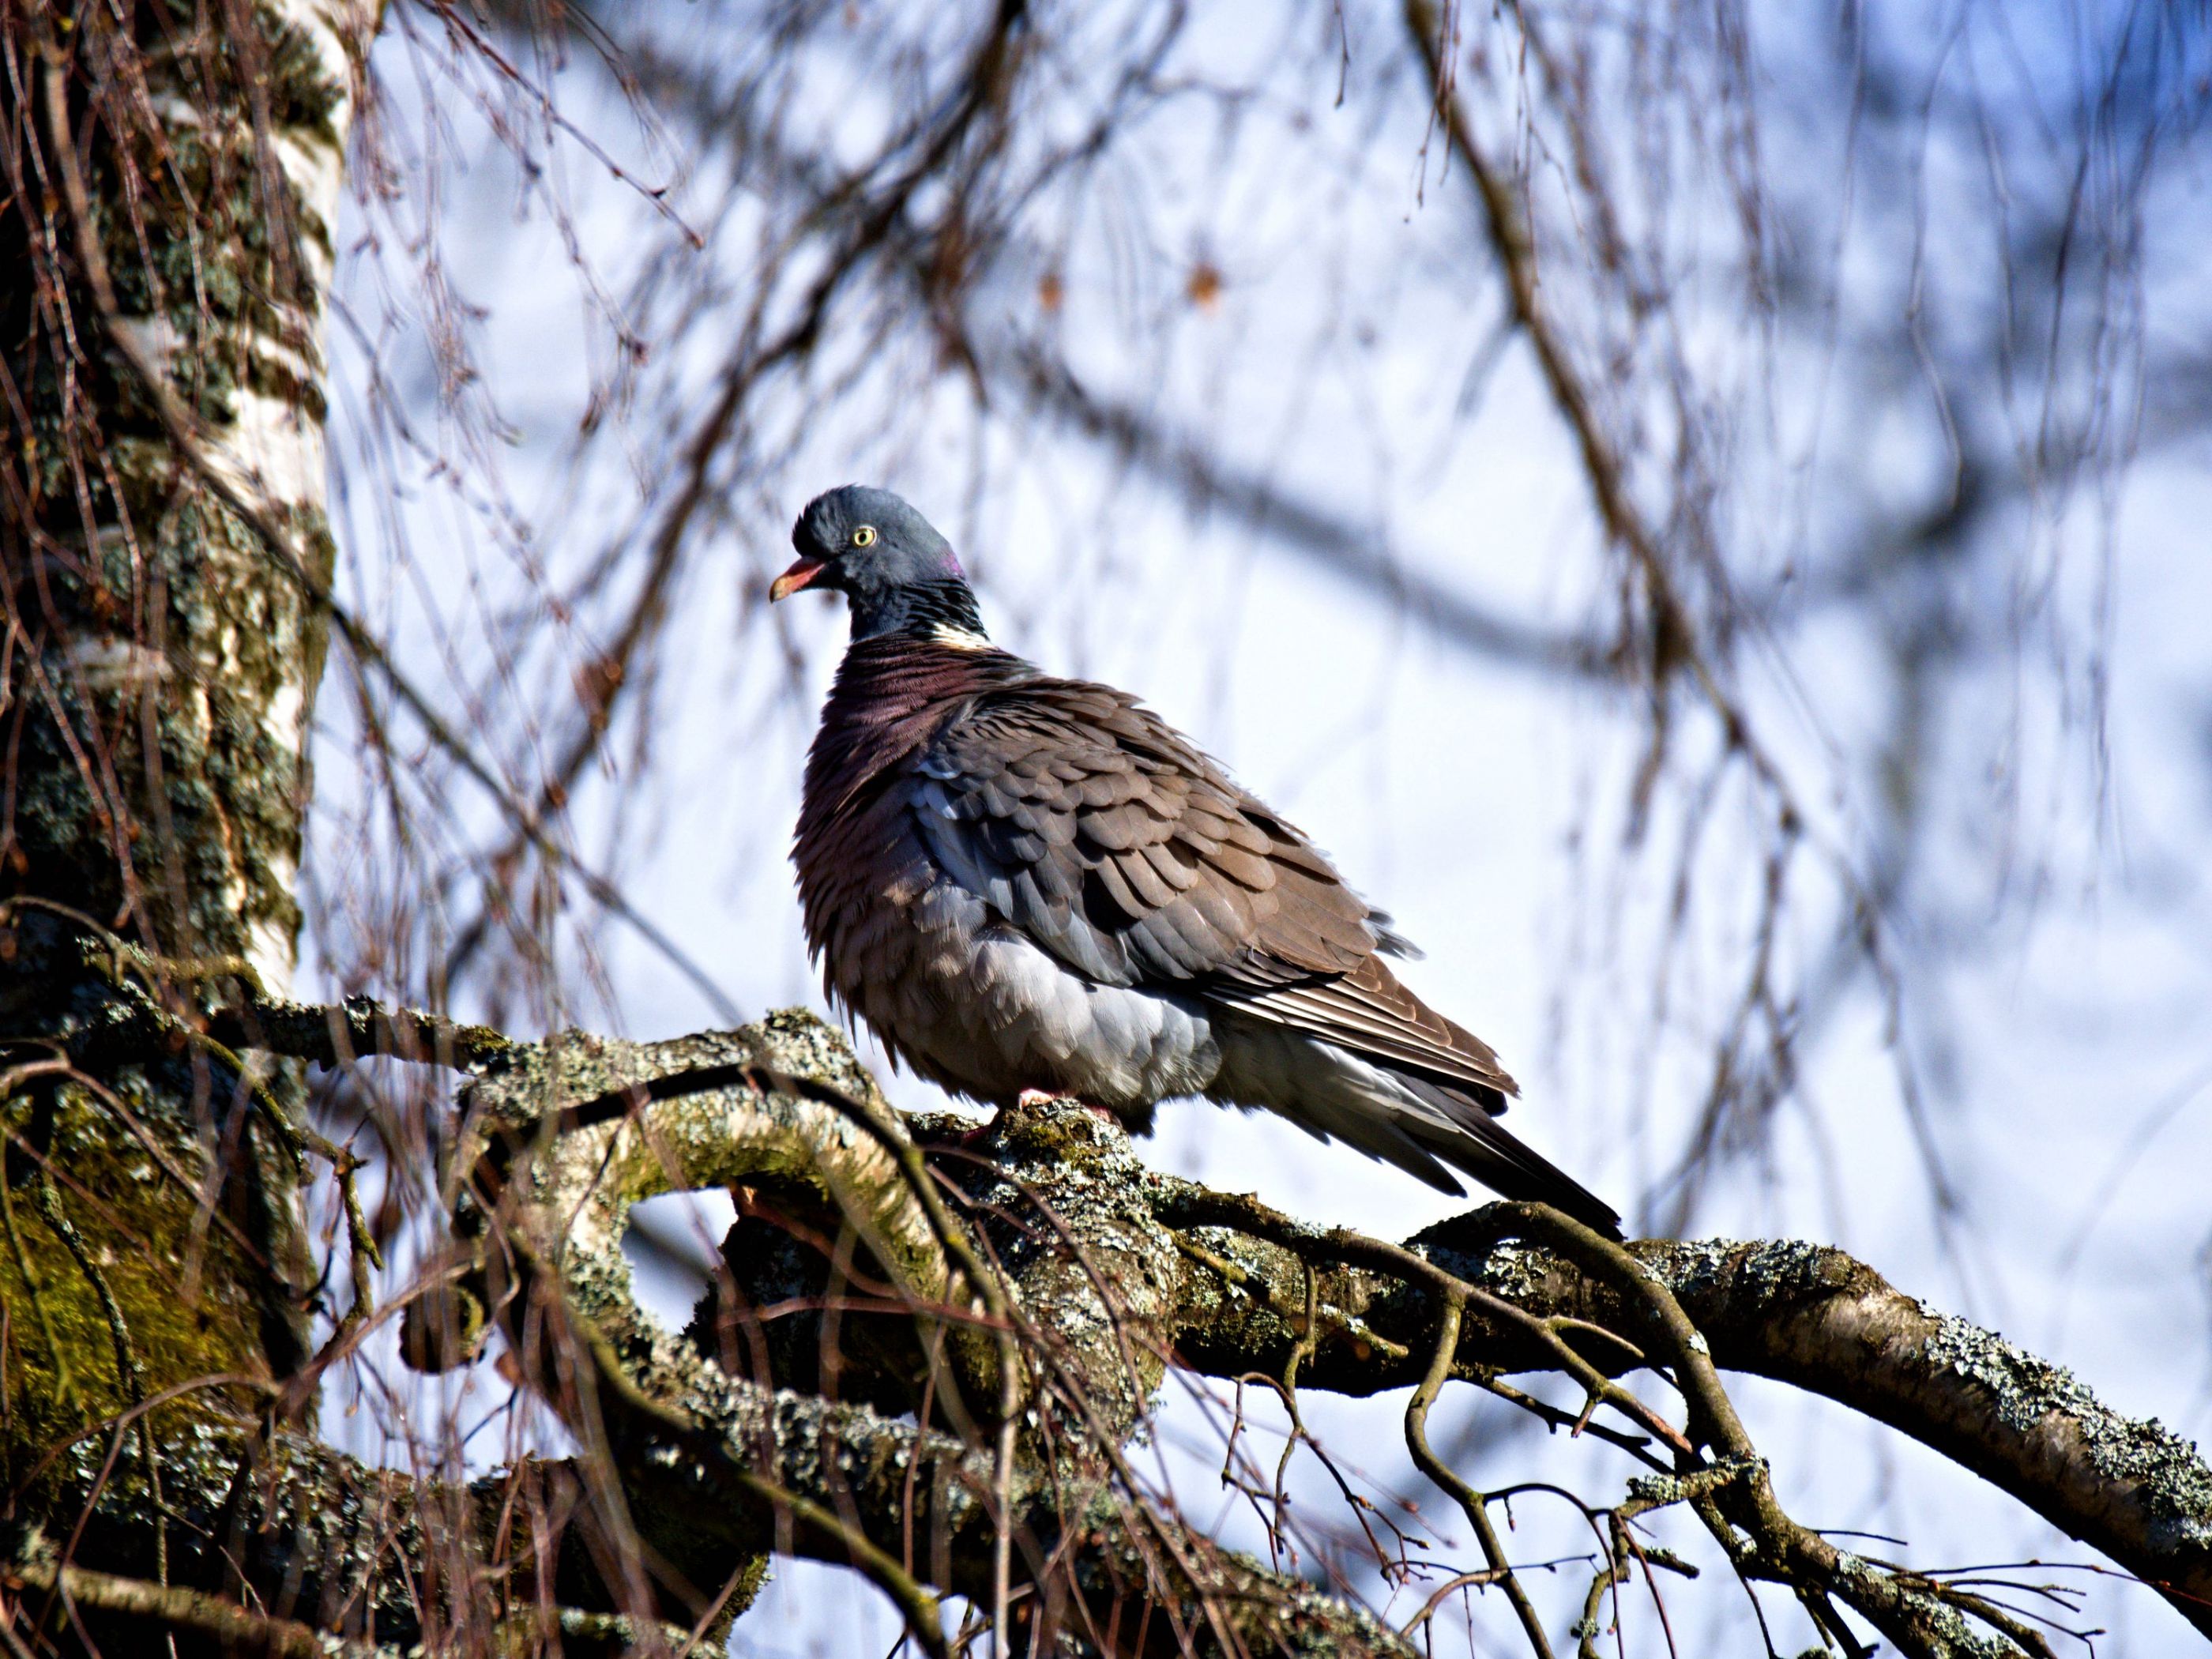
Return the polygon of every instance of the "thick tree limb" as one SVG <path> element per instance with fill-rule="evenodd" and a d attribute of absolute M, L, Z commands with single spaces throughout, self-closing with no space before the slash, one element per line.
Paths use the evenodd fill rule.
<path fill-rule="evenodd" d="M 2072 1375 L 1966 1322 L 1933 1311 L 1842 1251 L 1803 1243 L 1644 1241 L 1628 1248 L 1679 1301 L 1722 1368 L 1774 1378 L 1850 1407 L 1942 1452 L 2158 1589 L 2193 1624 L 2212 1634 L 2212 1472 L 2196 1447 L 2159 1424 L 2127 1419 L 2105 1407 Z M 1419 1382 L 1422 1355 L 1407 1350 L 1435 1318 L 1430 1292 L 1408 1279 L 1331 1261 L 1318 1233 L 1297 1249 L 1221 1224 L 1250 1204 L 1165 1180 L 1155 1185 L 1159 1214 L 1239 1276 L 1226 1296 L 1218 1273 L 1194 1270 L 1177 1350 L 1201 1370 L 1279 1364 L 1293 1349 L 1309 1264 L 1318 1264 L 1321 1301 L 1332 1322 L 1303 1368 L 1308 1385 L 1362 1395 Z M 1621 1330 L 1625 1312 L 1616 1294 L 1554 1255 L 1522 1243 L 1484 1243 L 1486 1211 L 1478 1211 L 1409 1242 L 1423 1255 L 1534 1315 Z M 1520 1371 L 1547 1364 L 1522 1330 L 1470 1315 L 1460 1363 Z M 1590 1351 L 1594 1362 L 1618 1368 L 1601 1344 Z"/>
<path fill-rule="evenodd" d="M 1010 1180 L 1055 1220 L 1072 1251 L 1119 1250 L 1123 1262 L 1098 1316 L 1128 1340 L 1221 1376 L 1242 1376 L 1304 1356 L 1306 1383 L 1364 1394 L 1420 1379 L 1437 1312 L 1449 1300 L 1469 1310 L 1456 1368 L 1620 1370 L 1655 1354 L 1690 1389 L 1692 1437 L 1747 1471 L 1759 1462 L 1712 1370 L 1717 1364 L 1774 1376 L 1859 1407 L 1950 1454 L 2141 1575 L 2188 1611 L 2205 1572 L 2212 1482 L 2193 1449 L 2158 1427 L 2119 1419 L 2070 1379 L 1973 1327 L 1923 1313 L 1850 1258 L 1807 1246 L 1650 1243 L 1607 1259 L 1540 1210 L 1492 1206 L 1416 1242 L 1412 1250 L 1299 1228 L 1255 1204 L 1150 1176 L 1133 1163 L 1118 1132 L 1079 1112 L 1005 1118 L 988 1144 Z M 791 1179 L 804 1164 L 896 1282 L 911 1315 L 945 1319 L 954 1279 L 873 1132 L 854 1127 L 875 1097 L 839 1045 L 811 1021 L 781 1017 L 768 1029 L 640 1052 L 598 1044 L 524 1067 L 531 1086 L 508 1093 L 496 1079 L 471 1092 L 519 1133 L 550 1122 L 562 1127 L 529 1174 L 531 1230 L 557 1246 L 566 1298 L 605 1360 L 604 1382 L 630 1415 L 623 1434 L 677 1435 L 696 1469 L 708 1466 L 696 1436 L 708 1431 L 729 1472 L 750 1470 L 745 1447 L 819 1441 L 820 1429 L 748 1423 L 767 1407 L 635 1310 L 618 1249 L 622 1218 L 638 1198 L 703 1180 Z M 1767 1553 L 1752 1565 L 1840 1593 L 1911 1651 L 1966 1651 L 1954 1612 L 1967 1601 L 1889 1576 L 1869 1589 L 1853 1559 L 1786 1520 L 1766 1492 L 1763 1470 L 1736 1480 Z M 925 1522 L 956 1558 L 990 1521 L 988 1496 L 1008 1486 L 1002 1470 L 987 1478 L 975 1439 L 934 1443 L 922 1431 L 839 1421 L 830 1438 L 849 1449 L 854 1435 L 925 1463 L 943 1495 Z M 1097 1514 L 1111 1472 L 1047 1470 L 1030 1460 L 1018 1483 L 1025 1509 Z M 842 1512 L 863 1539 L 915 1528 L 913 1486 L 878 1478 L 870 1502 L 855 1510 L 848 1476 Z M 986 1400 L 985 1343 L 971 1342 L 963 1382 Z M 1143 1197 L 1147 1218 L 1093 1200 L 1117 1188 Z M 807 1159 L 759 1149 L 794 1135 L 816 1151 Z M 1533 1231 L 1575 1258 L 1500 1239 Z M 1322 1334 L 1296 1328 L 1309 1304 L 1324 1311 Z M 979 1594 L 973 1559 L 952 1586 Z M 657 1085 L 637 1066 L 683 1068 Z M 1062 1278 L 1057 1297 L 1081 1304 L 1081 1289 Z M 1118 1412 L 1099 1426 L 1124 1433 L 1131 1419 Z"/>
<path fill-rule="evenodd" d="M 205 1540 L 228 1537 L 248 1581 L 288 1587 L 271 1614 L 366 1641 L 405 1640 L 518 1616 L 506 1598 L 549 1583 L 576 1614 L 701 1618 L 720 1584 L 774 1550 L 852 1564 L 884 1587 L 928 1642 L 942 1593 L 989 1607 L 1012 1561 L 1014 1608 L 1109 1651 L 1263 1651 L 1279 1645 L 1397 1655 L 1402 1640 L 1358 1608 L 1230 1553 L 1183 1527 L 1136 1482 L 1118 1452 L 1170 1360 L 1224 1378 L 1263 1372 L 1352 1395 L 1540 1367 L 1590 1379 L 1652 1362 L 1669 1367 L 1691 1406 L 1671 1476 L 1633 1485 L 1622 1516 L 1687 1503 L 1729 1547 L 1740 1571 L 1856 1607 L 1909 1654 L 2039 1653 L 2039 1636 L 1971 1594 L 1845 1553 L 1782 1516 L 1718 1379 L 1723 1368 L 1775 1377 L 1860 1409 L 1969 1467 L 2156 1587 L 2198 1625 L 2212 1577 L 2212 1473 L 2191 1445 L 2109 1411 L 2075 1380 L 1988 1333 L 1923 1309 L 1843 1253 L 1803 1244 L 1647 1242 L 1620 1249 L 1534 1206 L 1488 1206 L 1399 1246 L 1302 1226 L 1255 1202 L 1146 1172 L 1118 1128 L 1071 1104 L 1006 1115 L 972 1150 L 928 1118 L 915 1147 L 836 1035 L 803 1014 L 648 1047 L 578 1037 L 481 1049 L 485 1073 L 465 1089 L 457 1214 L 477 1295 L 495 1311 L 521 1370 L 578 1432 L 580 1456 L 461 1492 L 365 1473 L 311 1443 L 236 1428 L 166 1446 L 181 1583 L 211 1594 Z M 733 1278 L 678 1336 L 635 1306 L 620 1246 L 629 1208 L 656 1194 L 730 1183 L 742 1217 L 724 1253 Z M 333 1030 L 398 1042 L 410 1029 L 368 1005 L 258 1022 L 264 1039 L 327 1046 Z M 714 1308 L 784 1305 L 763 1365 L 715 1358 Z M 88 1539 L 109 1562 L 142 1549 L 145 1516 L 120 1487 L 99 1499 Z M 1000 1454 L 999 1354 L 1011 1334 L 1023 1354 L 1018 1455 Z M 501 1518 L 524 1488 L 537 1512 L 574 1516 L 526 1547 Z M 61 1488 L 96 1492 L 97 1444 L 57 1470 Z M 421 1602 L 419 1574 L 430 1561 L 465 1596 Z M 765 1232 L 817 1240 L 816 1258 L 762 1248 Z M 1438 1370 L 1439 1318 L 1456 1304 L 1461 1329 Z M 817 1297 L 825 1270 L 871 1298 Z M 1504 1584 L 1502 1559 L 1476 1576 Z"/>
<path fill-rule="evenodd" d="M 63 1617 L 75 1619 L 88 1612 L 145 1630 L 194 1632 L 219 1644 L 223 1651 L 279 1659 L 403 1659 L 404 1650 L 391 1644 L 376 1645 L 336 1639 L 297 1621 L 256 1614 L 234 1602 L 198 1590 L 162 1585 L 76 1567 L 28 1563 L 0 1571 L 0 1580 L 18 1593 L 51 1601 Z"/>
<path fill-rule="evenodd" d="M 809 1018 L 784 1016 L 745 1031 L 650 1047 L 568 1038 L 530 1052 L 471 1089 L 473 1218 L 484 1242 L 488 1299 L 509 1308 L 508 1328 L 530 1372 L 589 1448 L 581 1462 L 620 1491 L 632 1513 L 675 1513 L 738 1551 L 793 1547 L 847 1560 L 877 1581 L 918 1623 L 933 1610 L 923 1581 L 989 1607 L 1005 1591 L 1006 1538 L 1017 1538 L 1021 1584 L 1088 1642 L 1112 1651 L 1261 1651 L 1319 1640 L 1343 1655 L 1401 1653 L 1397 1637 L 1366 1613 L 1217 1547 L 1147 1505 L 1117 1465 L 1118 1449 L 1160 1368 L 1125 1363 L 1112 1340 L 1079 1346 L 1091 1363 L 1073 1391 L 1090 1416 L 1059 1449 L 1048 1446 L 1038 1403 L 1023 1455 L 1011 1464 L 971 1420 L 995 1410 L 996 1338 L 979 1317 L 1018 1318 L 1005 1294 L 1024 1295 L 1039 1317 L 1109 1323 L 1146 1304 L 1144 1263 L 1115 1278 L 1131 1294 L 1109 1309 L 1072 1279 L 1058 1252 L 1037 1252 L 1000 1286 L 970 1242 L 947 1240 L 886 1138 L 904 1136 L 836 1036 Z M 636 1308 L 620 1246 L 628 1209 L 657 1193 L 726 1182 L 812 1190 L 890 1278 L 910 1321 L 944 1327 L 953 1362 L 928 1382 L 960 1400 L 971 1431 L 957 1435 L 734 1375 Z M 1108 1189 L 1112 1221 L 1143 1224 L 1139 1167 L 1117 1133 L 1120 1190 Z M 1175 1257 L 1163 1234 L 1151 1249 L 1157 1289 L 1172 1289 Z M 653 1075 L 696 1079 L 698 1093 L 650 1086 Z"/>

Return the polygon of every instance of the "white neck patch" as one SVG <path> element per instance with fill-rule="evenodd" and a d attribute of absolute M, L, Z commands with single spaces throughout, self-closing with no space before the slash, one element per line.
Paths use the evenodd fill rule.
<path fill-rule="evenodd" d="M 929 637 L 935 642 L 957 649 L 969 651 L 980 651 L 992 648 L 992 642 L 982 634 L 950 623 L 939 623 L 932 629 Z"/>

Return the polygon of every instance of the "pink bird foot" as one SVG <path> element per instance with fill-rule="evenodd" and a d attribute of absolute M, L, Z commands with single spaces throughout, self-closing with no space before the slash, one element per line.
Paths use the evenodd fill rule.
<path fill-rule="evenodd" d="M 1109 1123 L 1118 1123 L 1119 1120 L 1109 1109 L 1082 1099 L 1079 1097 L 1067 1092 L 1026 1088 L 1018 1097 L 1018 1107 L 1024 1109 L 1032 1109 L 1055 1100 L 1072 1100 Z"/>
<path fill-rule="evenodd" d="M 1019 1111 L 1034 1109 L 1057 1100 L 1072 1100 L 1109 1123 L 1118 1123 L 1119 1120 L 1109 1109 L 1063 1091 L 1030 1088 L 1020 1091 L 1012 1109 Z M 972 1149 L 994 1133 L 1006 1109 L 1002 1108 L 994 1111 L 991 1120 L 961 1135 L 959 1144 L 964 1148 Z"/>

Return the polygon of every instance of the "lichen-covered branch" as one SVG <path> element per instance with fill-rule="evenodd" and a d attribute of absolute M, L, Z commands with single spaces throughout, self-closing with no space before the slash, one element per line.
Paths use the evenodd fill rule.
<path fill-rule="evenodd" d="M 1640 1504 L 1694 1502 L 1741 1570 L 1856 1608 L 1908 1653 L 2042 1652 L 2041 1638 L 1994 1605 L 1844 1553 L 1782 1513 L 1717 1370 L 1753 1370 L 1846 1401 L 1945 1449 L 2182 1601 L 2193 1595 L 2206 1516 L 2202 1460 L 2155 1425 L 2124 1424 L 2074 1384 L 1983 1332 L 1928 1316 L 1918 1348 L 1867 1347 L 1868 1321 L 1894 1322 L 1911 1304 L 1850 1258 L 1801 1246 L 1610 1245 L 1531 1206 L 1490 1206 L 1401 1248 L 1298 1225 L 1255 1203 L 1146 1173 L 1115 1128 L 1073 1105 L 1006 1115 L 979 1145 L 919 1126 L 1012 1299 L 988 1303 L 1030 1356 L 1030 1419 L 1059 1419 L 1063 1436 L 1024 1432 L 1018 1478 L 1009 1483 L 977 1430 L 992 1412 L 986 1297 L 963 1301 L 944 1242 L 886 1146 L 880 1101 L 836 1038 L 805 1016 L 780 1016 L 765 1028 L 641 1048 L 578 1039 L 527 1051 L 471 1088 L 477 1231 L 507 1246 L 510 1302 L 568 1337 L 545 1348 L 540 1384 L 610 1449 L 609 1478 L 635 1500 L 635 1466 L 685 1471 L 665 1505 L 732 1516 L 730 1542 L 766 1546 L 763 1526 L 813 1530 L 813 1549 L 836 1548 L 835 1512 L 855 1563 L 902 1539 L 899 1559 L 872 1568 L 981 1598 L 1002 1492 L 1018 1510 L 1031 1566 L 1058 1554 L 1072 1514 L 1090 1531 L 1128 1533 L 1142 1506 L 1109 1450 L 1136 1423 L 1165 1357 L 1224 1377 L 1285 1371 L 1296 1356 L 1302 1384 L 1364 1394 L 1437 1376 L 1430 1356 L 1441 1310 L 1463 1310 L 1450 1375 L 1558 1369 L 1623 1412 L 1632 1402 L 1604 1378 L 1641 1364 L 1665 1364 L 1690 1405 L 1685 1427 L 1656 1425 L 1696 1491 L 1651 1488 Z M 642 1198 L 705 1182 L 736 1184 L 748 1206 L 725 1255 L 739 1302 L 782 1310 L 756 1376 L 714 1359 L 713 1296 L 681 1339 L 635 1309 L 619 1247 L 624 1216 Z M 764 1217 L 787 1234 L 812 1229 L 816 1259 L 762 1248 Z M 835 1402 L 839 1391 L 922 1414 L 913 1425 Z M 872 1274 L 873 1305 L 826 1311 Z M 562 1354 L 595 1356 L 584 1385 Z M 2048 1448 L 2080 1449 L 2057 1480 Z M 486 1297 L 503 1294 L 488 1256 Z"/>
<path fill-rule="evenodd" d="M 1869 1267 L 1838 1250 L 1790 1243 L 1700 1242 L 1646 1245 L 1638 1254 L 1672 1290 L 1711 1346 L 1716 1364 L 1779 1380 L 1838 1401 L 1908 1434 L 1999 1486 L 2069 1534 L 2095 1547 L 2159 1590 L 2198 1628 L 2212 1635 L 2212 1473 L 2197 1447 L 2156 1421 L 2129 1419 L 2102 1403 L 2080 1379 L 1997 1335 L 1896 1290 Z"/>
<path fill-rule="evenodd" d="M 58 1604 L 71 1617 L 137 1627 L 143 1636 L 180 1632 L 204 1637 L 227 1650 L 266 1655 L 268 1659 L 403 1659 L 405 1650 L 392 1644 L 374 1645 L 337 1639 L 298 1621 L 270 1618 L 206 1593 L 73 1567 L 33 1561 L 0 1568 L 0 1586 Z"/>
<path fill-rule="evenodd" d="M 1942 1452 L 2158 1589 L 2191 1621 L 2212 1634 L 2212 1473 L 2197 1447 L 2158 1423 L 2129 1419 L 2100 1403 L 2081 1381 L 1989 1332 L 1929 1309 L 1842 1251 L 1799 1243 L 1641 1241 L 1628 1250 L 1678 1302 L 1720 1368 L 1771 1377 L 1849 1406 Z M 1233 1224 L 1243 1201 L 1164 1179 L 1154 1183 L 1159 1213 L 1230 1271 L 1194 1271 L 1177 1349 L 1202 1370 L 1278 1367 L 1298 1343 L 1309 1264 L 1316 1264 L 1324 1334 L 1308 1347 L 1302 1374 L 1308 1385 L 1361 1395 L 1410 1384 L 1422 1374 L 1419 1335 L 1434 1322 L 1432 1293 L 1414 1280 L 1344 1263 L 1316 1230 L 1294 1248 Z M 1429 1261 L 1546 1320 L 1573 1320 L 1607 1332 L 1633 1329 L 1619 1292 L 1549 1251 L 1503 1240 L 1483 1210 L 1408 1242 Z M 1523 1330 L 1470 1316 L 1461 1344 L 1461 1364 L 1515 1371 L 1547 1366 Z M 1619 1370 L 1620 1351 L 1600 1339 L 1589 1348 L 1592 1362 Z"/>
<path fill-rule="evenodd" d="M 1173 1304 L 1174 1252 L 1140 1199 L 1141 1171 L 1117 1131 L 1035 1146 L 1065 1203 L 1053 1218 L 1107 1254 L 1083 1264 L 1054 1237 L 971 1235 L 950 1249 L 883 1135 L 901 1131 L 839 1038 L 807 1016 L 780 1016 L 761 1027 L 647 1047 L 570 1038 L 521 1052 L 468 1091 L 474 1176 L 461 1219 L 478 1243 L 485 1300 L 500 1304 L 530 1375 L 590 1449 L 581 1460 L 652 1538 L 651 1516 L 678 1516 L 692 1539 L 714 1538 L 734 1557 L 776 1547 L 844 1559 L 876 1579 L 915 1618 L 925 1583 L 988 1606 L 1003 1593 L 1008 1540 L 1025 1597 L 1017 1610 L 1109 1651 L 1254 1651 L 1319 1645 L 1334 1653 L 1400 1653 L 1398 1638 L 1368 1615 L 1218 1548 L 1146 1503 L 1117 1456 L 1163 1368 L 1155 1329 Z M 842 1231 L 884 1284 L 890 1325 L 907 1342 L 851 1326 L 838 1362 L 865 1389 L 871 1358 L 927 1401 L 917 1422 L 842 1401 L 822 1364 L 805 1394 L 715 1363 L 707 1306 L 685 1337 L 661 1329 L 634 1304 L 620 1244 L 628 1210 L 658 1193 L 725 1183 Z M 993 1387 L 1006 1321 L 1040 1364 L 1024 1379 L 1022 1449 L 1010 1468 L 985 1428 L 1006 1403 Z M 805 1293 L 804 1280 L 770 1283 L 775 1261 L 748 1262 L 751 1304 Z M 978 1199 L 1003 1210 L 1021 1201 L 980 1162 Z M 696 1091 L 653 1085 L 690 1078 Z M 1097 1202 L 1083 1201 L 1081 1169 Z"/>
<path fill-rule="evenodd" d="M 1117 1127 L 1069 1102 L 1006 1115 L 980 1138 L 948 1120 L 897 1121 L 836 1035 L 802 1013 L 649 1046 L 572 1036 L 532 1045 L 473 1032 L 453 1147 L 455 1297 L 479 1310 L 463 1340 L 417 1345 L 436 1364 L 459 1364 L 487 1316 L 525 1382 L 562 1413 L 581 1452 L 465 1490 L 369 1474 L 284 1430 L 255 1425 L 234 1379 L 211 1377 L 187 1412 L 155 1401 L 179 1585 L 221 1595 L 247 1583 L 287 1587 L 268 1615 L 361 1641 L 456 1641 L 546 1612 L 523 1588 L 553 1586 L 574 1635 L 586 1620 L 726 1620 L 745 1607 L 772 1552 L 842 1561 L 876 1579 L 933 1646 L 946 1594 L 1107 1651 L 1401 1653 L 1404 1639 L 1358 1607 L 1223 1550 L 1182 1523 L 1121 1458 L 1168 1365 L 1358 1394 L 1468 1377 L 1507 1393 L 1504 1373 L 1544 1368 L 1580 1381 L 1601 1426 L 1671 1468 L 1595 1516 L 1611 1528 L 1593 1599 L 1662 1552 L 1632 1540 L 1633 1518 L 1686 1504 L 1723 1542 L 1739 1572 L 1790 1584 L 1847 1652 L 1855 1640 L 1829 1602 L 1855 1609 L 1907 1654 L 2040 1654 L 2035 1631 L 1965 1590 L 1848 1554 L 1784 1516 L 1720 1379 L 1727 1369 L 1771 1376 L 1856 1407 L 1947 1453 L 2145 1578 L 2192 1615 L 2206 1578 L 2212 1480 L 2193 1447 L 2106 1410 L 2080 1383 L 1986 1333 L 1928 1311 L 1842 1254 L 1798 1244 L 1609 1243 L 1538 1207 L 1490 1205 L 1399 1246 L 1300 1224 L 1255 1201 L 1148 1173 Z M 681 1334 L 661 1328 L 636 1306 L 621 1244 L 630 1210 L 650 1196 L 718 1185 L 739 1200 L 720 1277 Z M 94 1559 L 144 1561 L 150 1540 L 141 1479 L 96 1432 L 33 1476 L 58 1514 L 83 1515 Z M 374 1045 L 451 1064 L 456 1049 L 374 1006 L 253 1009 L 249 1001 L 210 1024 L 326 1061 Z M 1664 1365 L 1688 1407 L 1680 1424 L 1638 1418 L 1607 1379 L 1644 1364 Z M 1464 1581 L 1505 1587 L 1510 1565 L 1497 1553 Z M 44 1534 L 17 1534 L 11 1559 L 36 1566 Z M 997 1387 L 1008 1342 L 1021 1359 L 1013 1392 Z M 1454 1492 L 1480 1511 L 1477 1484 L 1447 1468 Z M 1538 1651 L 1547 1641 L 1524 1597 L 1520 1613 Z"/>
<path fill-rule="evenodd" d="M 608 1573 L 576 1468 L 568 1462 L 526 1462 L 471 1484 L 447 1484 L 367 1468 L 308 1436 L 230 1409 L 222 1377 L 173 1392 L 163 1424 L 163 1513 L 156 1516 L 134 1471 L 114 1467 L 112 1435 L 59 1442 L 30 1480 L 13 1485 L 0 1534 L 0 1583 L 15 1586 L 15 1616 L 56 1639 L 81 1626 L 107 1653 L 148 1651 L 149 1629 L 203 1636 L 216 1651 L 300 1651 L 303 1632 L 330 1653 L 514 1652 L 508 1636 L 553 1629 L 571 1654 L 617 1654 L 635 1649 L 644 1625 L 658 1624 L 679 1642 L 711 1604 L 714 1590 L 654 1580 L 640 1607 L 635 1587 Z M 155 1581 L 152 1536 L 163 1522 L 171 1540 L 166 1584 Z"/>

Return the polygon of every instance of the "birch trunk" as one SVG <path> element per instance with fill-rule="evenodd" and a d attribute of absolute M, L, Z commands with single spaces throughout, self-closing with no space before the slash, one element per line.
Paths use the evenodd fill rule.
<path fill-rule="evenodd" d="M 263 1094 L 189 1027 L 249 978 L 281 993 L 295 966 L 307 731 L 326 631 L 303 586 L 223 497 L 254 503 L 325 576 L 323 343 L 343 156 L 375 13 L 344 0 L 52 7 L 13 0 L 0 13 L 7 194 L 0 249 L 8 444 L 0 465 L 0 553 L 4 553 L 4 790 L 0 799 L 0 1031 L 64 1041 L 154 1004 L 174 1021 L 172 1059 L 86 1079 L 37 1049 L 9 1050 L 0 1277 L 9 1324 L 0 1482 L 12 1483 L 66 1437 L 195 1376 L 280 1378 L 297 1366 L 313 1324 L 298 1176 L 267 1114 L 299 1109 L 297 1071 L 271 1069 Z M 152 1436 L 130 1437 L 112 1478 L 127 1488 L 159 1482 Z"/>

